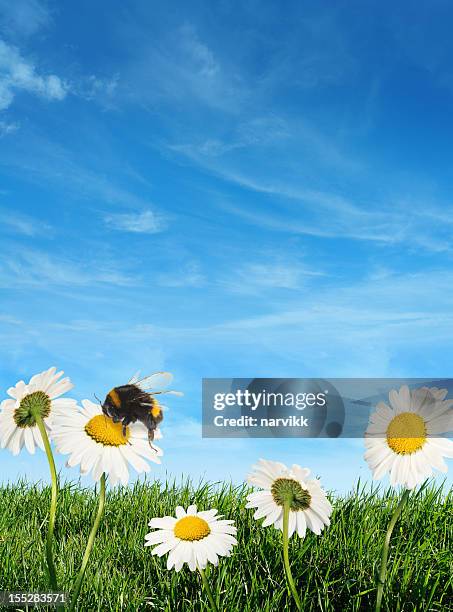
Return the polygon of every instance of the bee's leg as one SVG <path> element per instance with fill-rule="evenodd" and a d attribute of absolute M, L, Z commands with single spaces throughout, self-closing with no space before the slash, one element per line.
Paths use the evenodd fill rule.
<path fill-rule="evenodd" d="M 148 439 L 150 447 L 154 450 L 156 450 L 152 443 L 154 439 L 155 430 L 157 425 L 156 424 L 155 420 L 150 413 L 146 415 L 146 416 L 142 421 L 148 430 Z"/>
<path fill-rule="evenodd" d="M 123 437 L 126 438 L 127 434 L 127 426 L 130 424 L 131 420 L 129 416 L 126 416 L 122 421 L 122 429 Z"/>
<path fill-rule="evenodd" d="M 121 417 L 118 414 L 117 410 L 112 408 L 111 406 L 104 404 L 102 408 L 104 414 L 113 420 L 114 423 L 117 423 L 121 421 Z"/>
<path fill-rule="evenodd" d="M 149 444 L 152 449 L 157 452 L 157 450 L 153 445 L 152 443 L 154 439 L 154 430 L 148 430 L 148 438 Z"/>
<path fill-rule="evenodd" d="M 102 406 L 102 410 L 104 414 L 110 418 L 112 418 L 112 415 L 110 410 L 108 404 L 104 403 Z"/>

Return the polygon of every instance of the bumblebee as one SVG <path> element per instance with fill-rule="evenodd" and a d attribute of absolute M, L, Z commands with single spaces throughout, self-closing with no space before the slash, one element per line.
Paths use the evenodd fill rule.
<path fill-rule="evenodd" d="M 127 384 L 115 387 L 108 393 L 102 405 L 103 413 L 116 423 L 121 422 L 124 436 L 126 438 L 127 427 L 130 423 L 141 422 L 148 429 L 148 438 L 151 448 L 156 428 L 163 420 L 163 407 L 154 396 L 161 394 L 183 395 L 175 391 L 164 391 L 158 390 L 152 391 L 153 388 L 169 384 L 173 377 L 169 372 L 159 372 L 150 376 L 140 379 L 135 375 Z"/>

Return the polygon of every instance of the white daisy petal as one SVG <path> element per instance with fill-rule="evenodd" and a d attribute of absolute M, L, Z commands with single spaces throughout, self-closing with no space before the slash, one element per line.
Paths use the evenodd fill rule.
<path fill-rule="evenodd" d="M 447 433 L 453 431 L 453 411 L 451 410 L 448 412 L 451 414 L 445 414 L 427 422 L 426 425 L 427 433 L 430 435 L 440 434 Z"/>
<path fill-rule="evenodd" d="M 116 447 L 118 448 L 112 449 L 112 460 L 115 464 L 119 478 L 119 479 L 123 485 L 127 485 L 129 478 L 129 473 L 127 465 L 127 461 L 121 452 L 121 447 Z"/>
<path fill-rule="evenodd" d="M 148 524 L 151 527 L 158 529 L 173 530 L 176 520 L 175 518 L 168 516 L 157 518 L 151 519 Z"/>
<path fill-rule="evenodd" d="M 218 513 L 217 509 L 213 509 L 211 510 L 198 512 L 198 516 L 199 516 L 205 519 L 209 523 L 211 520 L 214 521 L 221 518 L 221 515 L 218 515 L 216 519 L 214 518 Z"/>
<path fill-rule="evenodd" d="M 103 462 L 102 457 L 102 455 L 97 455 L 96 458 L 92 471 L 92 478 L 96 481 L 98 481 L 102 475 L 103 472 L 102 467 Z"/>
<path fill-rule="evenodd" d="M 442 454 L 436 446 L 431 443 L 429 439 L 427 443 L 422 450 L 427 460 L 432 467 L 442 472 L 447 472 L 447 465 L 443 459 Z"/>
<path fill-rule="evenodd" d="M 167 560 L 167 569 L 170 570 L 175 564 L 178 558 L 178 554 L 182 554 L 182 550 L 183 546 L 181 546 L 181 542 L 178 542 L 175 547 L 172 547 L 169 552 L 169 554 Z"/>
<path fill-rule="evenodd" d="M 150 533 L 145 536 L 145 540 L 150 544 L 148 545 L 154 545 L 159 544 L 163 542 L 168 541 L 169 537 L 173 535 L 173 530 L 167 530 L 161 529 Z M 175 541 L 176 543 L 176 538 Z"/>
<path fill-rule="evenodd" d="M 0 444 L 0 448 L 4 448 L 8 446 L 11 440 L 17 429 L 16 424 L 12 418 L 11 421 L 5 424 L 0 430 L 1 431 L 0 436 L 1 443 Z"/>
<path fill-rule="evenodd" d="M 297 531 L 300 538 L 304 538 L 306 534 L 306 531 L 307 525 L 304 512 L 298 512 L 297 515 Z"/>
<path fill-rule="evenodd" d="M 10 449 L 13 455 L 18 455 L 23 445 L 23 437 L 24 431 L 21 429 L 17 428 L 13 434 L 10 441 L 9 445 L 9 449 Z"/>
<path fill-rule="evenodd" d="M 165 540 L 158 545 L 152 550 L 152 554 L 155 555 L 162 556 L 174 548 L 177 544 L 177 540 L 173 539 L 174 540 Z M 145 546 L 150 546 L 154 545 L 152 542 L 148 541 L 145 544 Z"/>
<path fill-rule="evenodd" d="M 271 525 L 275 523 L 275 521 L 279 519 L 283 512 L 281 507 L 276 505 L 275 506 L 266 517 L 262 524 L 263 528 Z M 254 518 L 261 518 L 258 516 L 257 515 L 259 511 L 258 511 L 254 514 Z"/>
<path fill-rule="evenodd" d="M 35 446 L 33 434 L 31 428 L 27 428 L 25 429 L 24 430 L 24 440 L 25 446 L 27 450 L 30 454 L 34 454 L 35 452 Z"/>
<path fill-rule="evenodd" d="M 288 535 L 289 539 L 292 536 L 296 529 L 297 525 L 297 512 L 290 512 L 289 516 Z"/>
<path fill-rule="evenodd" d="M 444 456 L 448 458 L 453 458 L 453 441 L 445 438 L 439 438 L 429 438 L 429 443 L 438 449 L 442 454 Z"/>
<path fill-rule="evenodd" d="M 177 506 L 175 511 L 176 515 L 177 518 L 179 519 L 185 516 L 186 516 L 186 512 L 182 506 Z"/>
<path fill-rule="evenodd" d="M 48 390 L 48 394 L 51 399 L 54 399 L 65 393 L 70 390 L 74 387 L 69 378 L 66 378 L 52 385 Z"/>
<path fill-rule="evenodd" d="M 139 455 L 130 449 L 128 445 L 125 445 L 120 448 L 121 453 L 126 460 L 133 468 L 137 473 L 148 472 L 150 468 L 149 464 Z"/>

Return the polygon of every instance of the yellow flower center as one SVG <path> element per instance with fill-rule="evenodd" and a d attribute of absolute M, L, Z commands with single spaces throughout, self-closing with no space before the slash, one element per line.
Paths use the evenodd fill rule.
<path fill-rule="evenodd" d="M 207 522 L 203 519 L 197 516 L 187 516 L 178 520 L 174 527 L 174 534 L 178 539 L 189 541 L 200 540 L 208 536 L 212 532 Z"/>
<path fill-rule="evenodd" d="M 91 418 L 85 426 L 85 430 L 88 435 L 97 442 L 105 446 L 114 446 L 116 447 L 127 444 L 130 436 L 129 426 L 126 429 L 126 436 L 123 435 L 123 428 L 122 423 L 116 423 L 110 418 L 104 415 L 96 415 L 95 417 Z"/>
<path fill-rule="evenodd" d="M 387 442 L 390 448 L 396 453 L 404 455 L 411 454 L 421 449 L 425 445 L 427 435 L 425 423 L 422 417 L 417 414 L 409 412 L 404 412 L 393 418 L 387 429 Z"/>

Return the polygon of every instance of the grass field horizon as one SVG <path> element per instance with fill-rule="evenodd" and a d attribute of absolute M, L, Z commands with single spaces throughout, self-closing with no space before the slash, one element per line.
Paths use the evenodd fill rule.
<path fill-rule="evenodd" d="M 288 594 L 281 559 L 281 533 L 272 528 L 263 528 L 253 517 L 253 511 L 245 508 L 248 487 L 224 483 L 208 483 L 144 481 L 127 488 L 116 488 L 108 492 L 105 514 L 93 550 L 77 610 L 125 610 L 200 611 L 210 609 L 198 575 L 185 568 L 179 573 L 166 570 L 166 557 L 156 558 L 144 545 L 144 536 L 149 530 L 148 521 L 154 517 L 174 514 L 175 506 L 195 503 L 201 509 L 216 508 L 227 518 L 234 520 L 238 529 L 238 543 L 230 558 L 220 560 L 218 568 L 208 568 L 208 576 L 221 609 L 228 612 L 293 610 L 293 603 Z M 360 484 L 347 495 L 329 495 L 334 507 L 330 527 L 319 537 L 309 532 L 304 540 L 294 537 L 290 540 L 290 556 L 293 573 L 305 610 L 369 610 L 374 606 L 376 575 L 384 535 L 399 496 L 393 489 L 370 488 Z M 418 492 L 414 492 L 393 533 L 384 610 L 453 610 L 452 547 L 453 489 L 429 483 Z M 44 561 L 44 547 L 50 491 L 48 486 L 23 482 L 0 486 L 0 590 L 48 590 Z M 65 483 L 60 490 L 55 543 L 55 553 L 60 589 L 70 592 L 79 566 L 96 507 L 96 491 L 76 483 Z"/>

